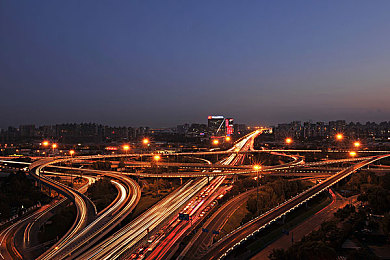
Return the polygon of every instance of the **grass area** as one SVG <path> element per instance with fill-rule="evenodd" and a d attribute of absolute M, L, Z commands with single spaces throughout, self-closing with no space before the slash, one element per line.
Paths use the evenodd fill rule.
<path fill-rule="evenodd" d="M 160 200 L 162 197 L 159 198 L 152 195 L 153 194 L 143 195 L 143 197 L 142 195 L 137 205 L 132 213 L 130 215 L 132 220 L 133 219 L 134 219 Z"/>
<path fill-rule="evenodd" d="M 304 181 L 296 182 L 295 187 L 293 182 L 289 182 L 285 180 L 276 180 L 273 178 L 267 178 L 269 177 L 263 179 L 264 185 L 260 186 L 259 191 L 259 208 L 260 214 L 272 208 L 284 200 L 285 196 L 291 196 L 291 195 L 306 189 L 311 186 L 313 186 L 311 182 Z M 253 194 L 248 197 L 247 201 L 240 206 L 240 208 L 231 215 L 228 220 L 222 228 L 222 233 L 217 239 L 237 228 L 248 221 L 257 216 L 256 211 L 256 195 Z M 237 181 L 236 185 L 241 190 L 250 183 L 238 183 Z"/>
<path fill-rule="evenodd" d="M 325 207 L 330 204 L 331 200 L 332 199 L 326 198 L 320 204 L 316 205 L 309 209 L 305 211 L 294 214 L 296 216 L 291 216 L 290 218 L 286 218 L 287 220 L 284 226 L 275 227 L 273 230 L 260 238 L 254 243 L 248 246 L 249 251 L 259 251 L 272 242 L 284 235 L 282 232 L 286 228 L 290 230 L 298 225 Z"/>
<path fill-rule="evenodd" d="M 287 215 L 284 224 L 280 221 L 273 223 L 272 225 L 261 231 L 253 238 L 249 240 L 247 244 L 242 248 L 237 250 L 237 254 L 241 254 L 245 251 L 249 251 L 252 256 L 254 255 L 263 249 L 268 245 L 286 234 L 281 233 L 284 230 L 290 230 L 292 229 L 325 207 L 330 204 L 331 200 L 327 194 L 324 194 L 314 199 L 308 204 L 309 208 L 303 206 L 294 211 Z"/>
<path fill-rule="evenodd" d="M 249 212 L 246 207 L 246 203 L 243 203 L 230 217 L 223 227 L 222 228 L 222 234 L 216 237 L 216 240 L 220 239 L 223 236 L 229 233 L 240 226 L 243 219 L 248 212 Z"/>
<path fill-rule="evenodd" d="M 99 212 L 104 209 L 108 206 L 114 201 L 118 194 L 118 192 L 114 185 L 107 179 L 106 178 L 102 178 L 91 185 L 88 189 L 86 194 L 92 201 L 95 205 L 97 209 L 98 213 Z"/>
<path fill-rule="evenodd" d="M 48 219 L 48 221 L 43 225 L 39 231 L 38 238 L 40 243 L 44 243 L 44 242 L 52 240 L 58 237 L 59 238 L 63 236 L 70 228 L 73 224 L 76 217 L 76 209 L 73 204 L 69 204 L 65 206 L 61 206 L 52 217 Z"/>

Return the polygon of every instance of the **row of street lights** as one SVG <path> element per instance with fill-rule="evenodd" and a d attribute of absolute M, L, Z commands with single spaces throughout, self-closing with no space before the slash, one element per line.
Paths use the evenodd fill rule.
<path fill-rule="evenodd" d="M 40 144 L 45 148 L 48 148 L 50 146 L 50 142 L 48 141 L 44 141 Z M 54 155 L 54 150 L 58 148 L 58 144 L 57 143 L 53 143 L 52 142 L 51 147 L 53 149 L 53 153 Z M 75 151 L 73 150 L 69 150 L 70 157 L 71 155 L 72 157 L 75 153 Z"/>
<path fill-rule="evenodd" d="M 220 141 L 217 139 L 213 139 L 212 142 L 213 145 L 219 145 Z M 230 142 L 231 141 L 231 137 L 230 136 L 226 136 L 225 139 L 226 142 Z"/>
<path fill-rule="evenodd" d="M 50 142 L 45 140 L 41 144 L 44 148 L 48 148 L 50 146 Z M 130 145 L 126 144 L 125 143 L 122 147 L 123 150 L 127 153 L 130 149 Z M 54 150 L 58 148 L 58 144 L 56 143 L 52 143 L 51 146 L 52 150 L 53 148 L 53 152 L 54 154 Z M 149 143 L 149 139 L 145 138 L 142 141 L 142 142 L 144 145 L 148 145 Z M 72 157 L 73 156 L 75 152 L 74 150 L 70 150 L 69 153 Z"/>
<path fill-rule="evenodd" d="M 256 172 L 257 177 L 257 198 L 256 205 L 257 215 L 259 212 L 259 177 L 260 179 L 259 173 L 262 169 L 262 166 L 257 164 L 253 166 L 253 168 Z M 343 134 L 339 133 L 335 135 L 336 140 L 340 141 L 344 139 L 344 138 Z M 361 147 L 361 143 L 358 141 L 353 142 L 353 147 L 357 148 Z M 288 145 L 290 145 L 293 141 L 293 139 L 288 137 L 288 138 L 285 139 L 285 143 Z M 349 154 L 351 157 L 355 157 L 357 154 L 357 152 L 355 151 L 350 151 Z M 236 150 L 237 152 L 240 150 Z"/>
<path fill-rule="evenodd" d="M 44 148 L 48 148 L 50 144 L 50 142 L 48 141 L 44 141 L 43 140 L 42 145 Z M 51 147 L 53 151 L 53 155 L 55 150 L 55 149 L 59 146 L 55 143 L 54 142 L 51 146 Z"/>
<path fill-rule="evenodd" d="M 127 153 L 130 149 L 130 145 L 126 144 L 125 143 L 122 147 L 123 150 Z M 150 143 L 149 139 L 145 138 L 142 140 L 142 143 L 145 145 L 149 145 L 149 141 Z"/>
<path fill-rule="evenodd" d="M 344 135 L 340 133 L 337 133 L 335 137 L 337 141 L 342 141 L 344 139 Z M 289 137 L 285 139 L 285 143 L 288 145 L 293 143 L 293 139 Z M 359 148 L 361 145 L 362 144 L 358 141 L 354 141 L 353 144 L 354 147 Z"/>

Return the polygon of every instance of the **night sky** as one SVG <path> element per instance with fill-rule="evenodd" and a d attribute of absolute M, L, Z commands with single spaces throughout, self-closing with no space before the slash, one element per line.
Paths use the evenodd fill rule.
<path fill-rule="evenodd" d="M 339 1 L 160 1 L 13 1 L 0 1 L 0 127 L 33 123 L 38 125 L 72 122 L 93 122 L 113 125 L 167 127 L 188 122 L 206 123 L 208 114 L 219 114 L 234 117 L 236 122 L 267 125 L 298 120 L 326 121 L 340 119 L 351 121 L 390 121 L 390 1 Z"/>

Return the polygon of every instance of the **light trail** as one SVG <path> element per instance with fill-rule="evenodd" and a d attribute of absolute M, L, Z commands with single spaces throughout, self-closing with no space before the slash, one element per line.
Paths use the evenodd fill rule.
<path fill-rule="evenodd" d="M 152 251 L 149 255 L 146 251 L 147 259 L 157 260 L 172 257 L 172 246 L 199 221 L 202 219 L 199 213 L 207 208 L 205 207 L 210 207 L 211 202 L 215 200 L 218 195 L 217 191 L 219 187 L 223 182 L 227 176 L 220 176 L 211 181 L 211 182 L 199 195 L 198 197 L 190 201 L 181 213 L 189 214 L 191 220 L 191 224 L 185 221 L 181 221 L 176 218 L 172 219 L 168 226 L 168 230 L 162 231 L 168 234 L 161 242 L 153 244 L 153 248 L 149 247 Z M 229 149 L 232 154 L 219 162 L 225 165 L 236 164 L 240 160 L 242 155 L 237 153 L 236 149 L 242 150 L 243 149 L 251 149 L 253 146 L 253 139 L 261 132 L 255 131 L 236 143 L 233 148 Z M 166 255 L 170 252 L 170 256 Z M 142 254 L 139 258 L 143 258 Z"/>

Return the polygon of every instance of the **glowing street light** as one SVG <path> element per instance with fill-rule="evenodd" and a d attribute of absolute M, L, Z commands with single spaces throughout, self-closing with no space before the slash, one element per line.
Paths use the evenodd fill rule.
<path fill-rule="evenodd" d="M 54 155 L 55 149 L 59 146 L 55 143 L 52 144 L 53 155 L 54 157 Z"/>
<path fill-rule="evenodd" d="M 259 165 L 255 165 L 254 164 L 253 169 L 257 171 L 261 169 L 262 167 Z"/>
<path fill-rule="evenodd" d="M 70 162 L 71 168 L 74 168 L 73 167 L 73 156 L 75 153 L 75 151 L 74 150 L 70 150 L 69 153 L 72 158 Z M 71 182 L 73 186 L 73 178 L 72 169 L 71 169 L 70 175 L 71 173 Z"/>
<path fill-rule="evenodd" d="M 286 144 L 291 144 L 292 142 L 292 138 L 286 138 L 285 140 Z"/>
<path fill-rule="evenodd" d="M 149 139 L 145 138 L 144 138 L 142 142 L 143 142 L 144 146 L 145 145 L 149 144 Z"/>
<path fill-rule="evenodd" d="M 123 145 L 122 147 L 125 152 L 127 153 L 130 148 L 130 146 L 128 145 Z"/>
<path fill-rule="evenodd" d="M 259 209 L 259 171 L 263 168 L 259 165 L 255 165 L 254 164 L 253 169 L 256 170 L 257 176 L 257 198 L 256 209 L 256 213 L 258 213 Z"/>
<path fill-rule="evenodd" d="M 45 140 L 42 142 L 42 146 L 46 148 L 48 147 L 50 143 L 48 142 L 50 141 Z M 45 154 L 46 157 L 48 153 L 46 152 L 48 151 L 42 153 Z"/>
<path fill-rule="evenodd" d="M 343 140 L 344 137 L 343 134 L 339 133 L 336 135 L 336 139 L 339 141 Z"/>
<path fill-rule="evenodd" d="M 361 143 L 357 141 L 355 142 L 354 143 L 354 147 L 358 148 L 359 147 L 361 146 Z"/>
<path fill-rule="evenodd" d="M 228 142 L 231 141 L 231 137 L 230 136 L 226 136 L 225 140 Z"/>
<path fill-rule="evenodd" d="M 154 155 L 153 159 L 156 161 L 156 175 L 157 173 L 157 162 L 162 158 L 158 155 Z M 157 176 L 157 195 L 159 198 L 159 179 Z"/>
<path fill-rule="evenodd" d="M 214 141 L 213 139 L 213 144 L 216 145 L 220 144 L 219 143 L 219 142 L 216 138 Z"/>
<path fill-rule="evenodd" d="M 352 152 L 349 152 L 349 155 L 352 157 L 354 157 L 358 154 L 354 151 L 350 151 Z"/>

